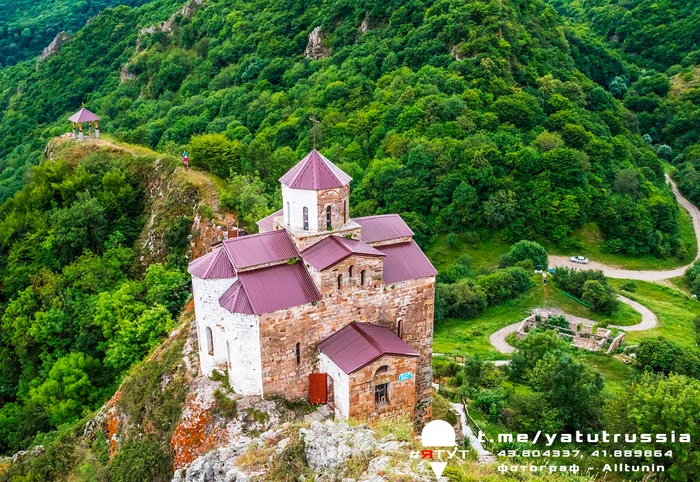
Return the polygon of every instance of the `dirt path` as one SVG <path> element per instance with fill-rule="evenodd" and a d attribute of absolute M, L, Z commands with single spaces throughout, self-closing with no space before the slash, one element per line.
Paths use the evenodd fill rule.
<path fill-rule="evenodd" d="M 683 276 L 689 265 L 670 270 L 646 270 L 642 271 L 621 269 L 617 267 L 606 265 L 602 263 L 591 261 L 586 265 L 579 265 L 571 263 L 568 257 L 562 256 L 549 256 L 550 265 L 554 267 L 563 266 L 574 266 L 585 269 L 602 270 L 606 276 L 613 278 L 626 279 L 631 279 L 655 282 L 677 277 Z M 666 175 L 667 182 L 671 185 L 675 196 L 679 204 L 689 212 L 692 220 L 698 246 L 698 255 L 695 259 L 700 259 L 700 209 L 693 204 L 681 195 L 675 183 Z"/>
<path fill-rule="evenodd" d="M 632 331 L 643 331 L 655 328 L 658 324 L 658 317 L 651 310 L 637 302 L 623 296 L 619 295 L 617 300 L 626 304 L 639 312 L 642 316 L 642 321 L 635 325 L 628 326 L 610 325 L 611 328 L 616 328 L 627 332 Z M 502 354 L 512 354 L 516 349 L 507 342 L 506 338 L 517 331 L 522 322 L 521 321 L 505 327 L 492 334 L 489 339 L 493 347 Z M 589 319 L 567 314 L 563 310 L 556 308 L 540 309 L 540 314 L 545 317 L 551 315 L 555 316 L 564 315 L 568 320 L 580 323 L 591 324 L 596 325 L 598 322 Z"/>

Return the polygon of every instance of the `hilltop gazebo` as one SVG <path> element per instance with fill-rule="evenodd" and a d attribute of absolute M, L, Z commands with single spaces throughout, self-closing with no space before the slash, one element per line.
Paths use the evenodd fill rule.
<path fill-rule="evenodd" d="M 84 140 L 83 127 L 83 123 L 88 123 L 89 135 L 92 136 L 94 132 L 94 138 L 99 138 L 99 123 L 100 117 L 86 109 L 84 106 L 76 113 L 68 118 L 72 123 L 74 139 Z"/>

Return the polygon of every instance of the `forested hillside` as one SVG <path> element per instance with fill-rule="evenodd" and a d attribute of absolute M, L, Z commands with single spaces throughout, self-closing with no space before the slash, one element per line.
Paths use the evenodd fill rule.
<path fill-rule="evenodd" d="M 16 68 L 4 73 L 0 151 L 8 166 L 3 173 L 5 197 L 20 186 L 22 174 L 47 138 L 66 131 L 66 122 L 55 122 L 85 102 L 105 118 L 101 126 L 128 141 L 166 150 L 181 148 L 194 136 L 206 133 L 216 136 L 193 139 L 208 157 L 193 155 L 193 163 L 257 188 L 252 195 L 268 197 L 263 204 L 273 208 L 278 176 L 311 148 L 309 116 L 321 119 L 320 141 L 323 152 L 354 176 L 353 208 L 356 215 L 401 212 L 424 241 L 432 233 L 502 231 L 507 240 L 538 236 L 566 245 L 573 230 L 587 222 L 599 222 L 610 252 L 682 257 L 686 251 L 678 235 L 678 208 L 664 182 L 660 161 L 638 135 L 638 119 L 604 89 L 578 72 L 554 10 L 539 1 L 413 2 L 247 2 L 231 0 L 195 6 L 140 34 L 138 29 L 167 19 L 173 11 L 156 2 L 135 10 L 121 8 L 103 13 L 38 70 Z M 315 28 L 317 44 L 305 53 L 310 34 Z M 85 55 L 88 45 L 101 55 Z M 215 155 L 206 146 L 218 148 Z"/>
<path fill-rule="evenodd" d="M 35 56 L 43 50 L 55 37 L 60 32 L 74 33 L 81 29 L 89 19 L 96 16 L 105 8 L 121 5 L 138 6 L 149 0 L 87 0 L 77 1 L 55 0 L 51 1 L 43 0 L 0 0 L 0 10 L 2 14 L 0 18 L 0 69 L 4 66 L 12 66 L 21 61 Z"/>
<path fill-rule="evenodd" d="M 672 162 L 679 170 L 674 174 L 682 192 L 696 204 L 700 203 L 700 142 L 700 66 L 700 6 L 695 2 L 680 0 L 615 2 L 608 0 L 585 0 L 581 2 L 566 0 L 553 0 L 552 4 L 565 15 L 579 32 L 590 30 L 599 35 L 600 51 L 606 57 L 621 55 L 625 62 L 615 77 L 602 77 L 595 79 L 625 104 L 638 118 L 640 132 L 661 158 Z"/>
<path fill-rule="evenodd" d="M 48 432 L 97 408 L 112 395 L 123 373 L 134 363 L 141 360 L 173 328 L 189 292 L 184 266 L 191 220 L 186 221 L 183 232 L 175 211 L 164 236 L 169 240 L 167 262 L 141 267 L 136 242 L 145 223 L 149 201 L 145 191 L 153 169 L 153 159 L 103 151 L 91 152 L 70 146 L 55 153 L 55 158 L 34 169 L 31 181 L 0 209 L 0 453 L 10 453 L 26 447 L 37 433 Z"/>
<path fill-rule="evenodd" d="M 697 61 L 700 54 L 700 5 L 691 0 L 629 0 L 624 2 L 616 0 L 550 0 L 560 12 L 581 22 L 586 22 L 612 46 L 621 50 L 629 60 L 643 67 L 663 70 L 680 63 L 687 58 Z"/>

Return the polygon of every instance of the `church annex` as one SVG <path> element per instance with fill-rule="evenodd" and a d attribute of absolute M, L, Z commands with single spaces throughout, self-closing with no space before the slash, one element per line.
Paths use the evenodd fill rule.
<path fill-rule="evenodd" d="M 192 279 L 201 369 L 207 375 L 214 369 L 226 370 L 233 390 L 241 394 L 284 397 L 291 400 L 311 397 L 311 402 L 331 404 L 337 418 L 370 419 L 405 416 L 421 425 L 431 417 L 432 370 L 431 365 L 436 270 L 412 238 L 414 234 L 398 214 L 351 218 L 349 210 L 349 176 L 315 150 L 281 178 L 283 209 L 259 221 L 260 233 L 225 240 L 211 252 L 191 262 L 188 269 Z"/>

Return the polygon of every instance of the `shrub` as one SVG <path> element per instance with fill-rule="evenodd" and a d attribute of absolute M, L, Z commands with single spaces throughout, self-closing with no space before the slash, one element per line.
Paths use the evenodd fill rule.
<path fill-rule="evenodd" d="M 470 279 L 465 279 L 453 284 L 442 284 L 438 285 L 438 292 L 444 303 L 444 314 L 448 316 L 469 319 L 474 318 L 483 312 L 487 305 L 487 296 L 483 288 Z"/>
<path fill-rule="evenodd" d="M 509 252 L 501 256 L 499 260 L 499 267 L 505 267 L 512 266 L 521 261 L 530 260 L 534 266 L 541 265 L 545 270 L 548 266 L 548 255 L 545 249 L 540 244 L 530 241 L 524 240 L 516 243 L 512 246 Z"/>
<path fill-rule="evenodd" d="M 213 394 L 215 402 L 212 408 L 212 413 L 216 414 L 228 419 L 231 419 L 235 417 L 237 413 L 237 404 L 236 400 L 230 398 L 220 389 L 216 389 Z"/>
<path fill-rule="evenodd" d="M 512 267 L 497 271 L 489 275 L 481 276 L 477 279 L 477 283 L 485 292 L 488 306 L 492 306 L 514 298 L 519 294 L 522 293 L 532 286 L 530 274 L 522 268 L 516 267 Z"/>
<path fill-rule="evenodd" d="M 164 450 L 153 436 L 147 436 L 139 440 L 128 440 L 122 445 L 112 461 L 109 468 L 110 480 L 122 482 L 140 482 L 148 480 L 154 482 L 168 482 L 172 479 L 173 463 L 170 447 Z"/>
<path fill-rule="evenodd" d="M 618 303 L 614 291 L 607 285 L 605 285 L 596 280 L 587 280 L 583 286 L 582 300 L 586 303 L 590 305 L 592 310 L 595 311 L 606 314 L 611 314 L 617 309 Z"/>

